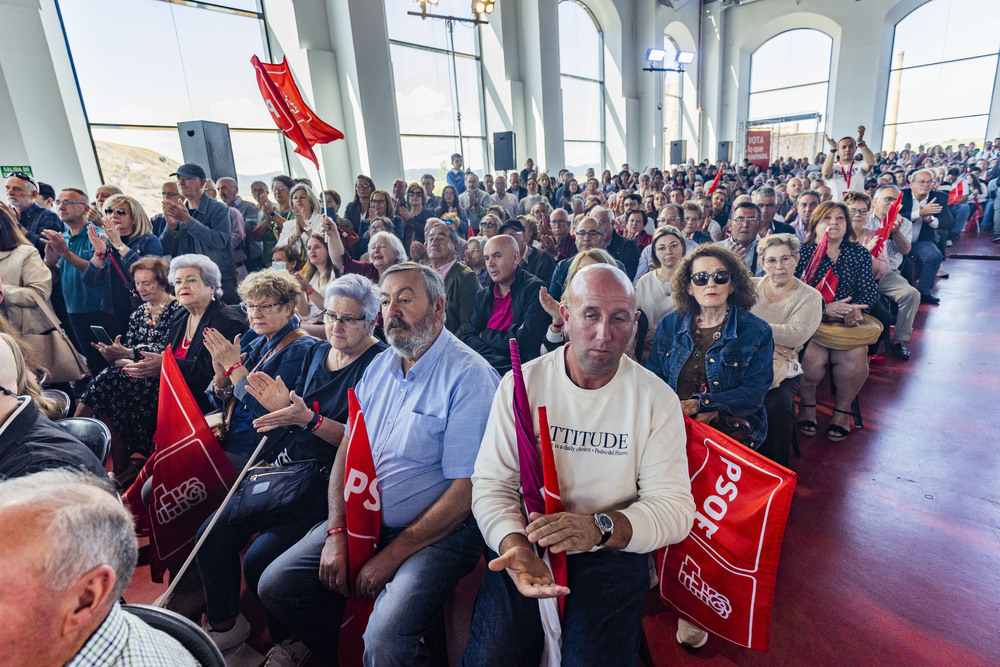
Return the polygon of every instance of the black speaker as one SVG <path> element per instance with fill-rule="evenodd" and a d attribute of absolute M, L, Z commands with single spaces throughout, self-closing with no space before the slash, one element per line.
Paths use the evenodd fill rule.
<path fill-rule="evenodd" d="M 228 124 L 206 121 L 189 121 L 177 123 L 184 163 L 196 163 L 205 170 L 209 178 L 217 181 L 221 177 L 236 178 L 236 173 Z"/>
<path fill-rule="evenodd" d="M 514 147 L 515 135 L 513 131 L 506 132 L 496 132 L 493 134 L 494 148 L 494 169 L 496 172 L 513 170 L 516 166 Z"/>
<path fill-rule="evenodd" d="M 717 160 L 721 161 L 732 162 L 732 141 L 718 141 L 718 149 Z"/>
<path fill-rule="evenodd" d="M 675 165 L 683 164 L 686 160 L 686 140 L 677 140 L 671 141 L 670 148 L 670 164 Z"/>

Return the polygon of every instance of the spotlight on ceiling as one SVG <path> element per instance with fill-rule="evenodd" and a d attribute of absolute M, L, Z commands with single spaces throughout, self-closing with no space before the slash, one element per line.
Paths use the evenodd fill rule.
<path fill-rule="evenodd" d="M 675 59 L 677 64 L 682 65 L 686 65 L 692 63 L 695 57 L 695 53 L 688 51 L 678 51 Z"/>
<path fill-rule="evenodd" d="M 657 49 L 648 49 L 646 55 L 647 61 L 652 62 L 662 62 L 665 57 L 665 51 L 662 49 Z"/>

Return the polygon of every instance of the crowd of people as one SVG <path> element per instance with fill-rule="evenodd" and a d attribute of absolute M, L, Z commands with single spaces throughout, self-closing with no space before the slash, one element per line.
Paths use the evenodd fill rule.
<path fill-rule="evenodd" d="M 690 161 L 671 169 L 546 173 L 529 158 L 521 171 L 478 175 L 456 153 L 440 187 L 434 175 L 380 186 L 361 174 L 345 207 L 340 194 L 285 175 L 251 183 L 247 200 L 231 176 L 212 181 L 199 164 L 183 164 L 162 187 L 162 209 L 150 216 L 135 197 L 107 184 L 90 196 L 76 186 L 55 190 L 26 173 L 9 174 L 0 215 L 0 480 L 59 466 L 102 472 L 88 452 L 51 431 L 60 410 L 41 391 L 54 383 L 52 350 L 27 341 L 53 332 L 46 309 L 86 361 L 90 376 L 61 386 L 72 396 L 76 415 L 101 419 L 111 432 L 111 480 L 120 493 L 129 488 L 153 450 L 162 356 L 172 354 L 202 413 L 221 413 L 220 445 L 234 466 L 317 464 L 330 489 L 304 495 L 285 513 L 244 516 L 229 506 L 207 536 L 187 585 L 170 605 L 189 614 L 206 612 L 205 628 L 223 651 L 245 643 L 251 627 L 239 610 L 241 583 L 263 603 L 273 646 L 268 665 L 301 664 L 308 654 L 335 665 L 341 619 L 351 594 L 376 600 L 364 637 L 366 664 L 412 664 L 429 650 L 423 641 L 458 582 L 485 554 L 489 564 L 462 664 L 537 664 L 544 642 L 537 599 L 568 595 L 563 618 L 562 657 L 571 664 L 635 664 L 644 594 L 650 587 L 647 554 L 686 537 L 694 512 L 685 457 L 683 416 L 703 421 L 786 467 L 795 438 L 818 436 L 817 386 L 829 371 L 837 391 L 825 438 L 838 443 L 850 437 L 852 406 L 882 353 L 906 361 L 918 307 L 934 305 L 948 247 L 967 228 L 991 226 L 1000 213 L 997 196 L 1000 143 L 872 153 L 860 128 L 813 160 L 780 158 L 768 166 Z M 566 512 L 553 515 L 524 514 L 512 403 L 511 340 L 517 340 L 530 405 L 546 405 Z M 382 526 L 376 553 L 360 571 L 348 573 L 344 497 L 349 390 L 353 388 L 365 417 L 378 481 Z M 570 590 L 558 584 L 531 547 L 534 543 L 568 553 Z M 697 648 L 708 640 L 705 631 L 681 620 L 677 640 Z M 22 488 L 56 507 L 65 501 L 39 483 Z M 22 512 L 9 495 L 0 483 L 0 514 Z M 116 605 L 107 603 L 98 622 L 123 623 Z M 266 434 L 277 444 L 251 462 L 257 443 Z"/>

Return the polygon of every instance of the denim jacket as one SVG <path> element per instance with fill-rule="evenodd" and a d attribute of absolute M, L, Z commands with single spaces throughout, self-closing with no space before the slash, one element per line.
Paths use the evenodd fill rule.
<path fill-rule="evenodd" d="M 750 446 L 755 449 L 763 442 L 767 432 L 767 418 L 763 403 L 773 379 L 773 339 L 770 326 L 755 315 L 732 306 L 721 337 L 705 353 L 705 364 L 709 387 L 709 392 L 690 396 L 699 399 L 699 412 L 719 411 L 724 414 L 746 419 L 751 427 Z M 665 316 L 657 326 L 646 367 L 664 380 L 676 392 L 678 375 L 695 348 L 691 330 L 691 317 L 684 317 L 675 312 Z"/>
<path fill-rule="evenodd" d="M 101 306 L 101 311 L 105 313 L 113 313 L 118 309 L 126 309 L 131 313 L 135 304 L 114 304 L 112 297 L 112 281 L 122 281 L 122 276 L 118 274 L 119 268 L 124 276 L 126 287 L 132 288 L 130 267 L 143 256 L 149 255 L 162 256 L 162 249 L 159 239 L 151 233 L 137 238 L 124 241 L 129 248 L 129 252 L 124 257 L 120 256 L 116 249 L 108 248 L 109 255 L 105 258 L 100 268 L 95 267 L 93 263 L 88 263 L 82 277 L 83 283 L 88 287 L 101 289 L 102 293 Z M 118 264 L 118 269 L 113 265 L 116 260 Z M 116 258 L 112 259 L 111 252 Z"/>

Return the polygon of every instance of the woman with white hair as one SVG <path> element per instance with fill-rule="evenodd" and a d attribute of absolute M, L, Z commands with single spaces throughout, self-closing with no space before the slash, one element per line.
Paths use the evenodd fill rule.
<path fill-rule="evenodd" d="M 212 407 L 204 391 L 213 377 L 214 372 L 211 354 L 205 345 L 204 331 L 213 327 L 230 341 L 247 329 L 246 320 L 240 310 L 222 303 L 221 274 L 218 266 L 204 255 L 188 254 L 174 257 L 170 264 L 168 280 L 173 285 L 176 299 L 183 309 L 176 314 L 170 324 L 167 339 L 171 351 L 188 386 L 202 411 L 207 413 Z M 134 378 L 159 378 L 163 354 L 143 351 L 141 360 L 125 365 L 123 372 Z"/>
<path fill-rule="evenodd" d="M 394 234 L 387 231 L 376 232 L 368 239 L 368 256 L 370 261 L 355 260 L 345 249 L 341 232 L 332 223 L 327 223 L 324 228 L 328 242 L 329 259 L 340 275 L 353 274 L 362 275 L 377 284 L 383 272 L 392 265 L 408 261 L 408 256 L 401 240 Z M 377 218 L 371 222 L 382 221 L 388 225 L 389 220 Z"/>
<path fill-rule="evenodd" d="M 286 466 L 299 461 L 316 460 L 320 469 L 329 471 L 344 433 L 348 414 L 347 390 L 355 386 L 372 360 L 387 347 L 372 335 L 380 308 L 378 290 L 372 282 L 360 275 L 345 275 L 327 286 L 324 315 L 327 339 L 310 347 L 297 373 L 283 379 L 258 372 L 248 375 L 246 382 L 247 393 L 269 412 L 252 422 L 257 432 L 274 431 L 276 440 L 285 446 L 273 458 L 273 466 Z M 240 644 L 249 636 L 250 625 L 239 612 L 240 552 L 252 535 L 260 533 L 243 556 L 242 569 L 248 590 L 256 594 L 258 582 L 265 568 L 326 516 L 325 484 L 313 502 L 300 502 L 278 521 L 252 516 L 237 520 L 224 516 L 209 535 L 196 559 L 206 594 L 209 634 L 223 652 Z M 298 649 L 288 630 L 269 620 L 270 637 L 276 645 L 272 653 L 295 653 Z"/>

